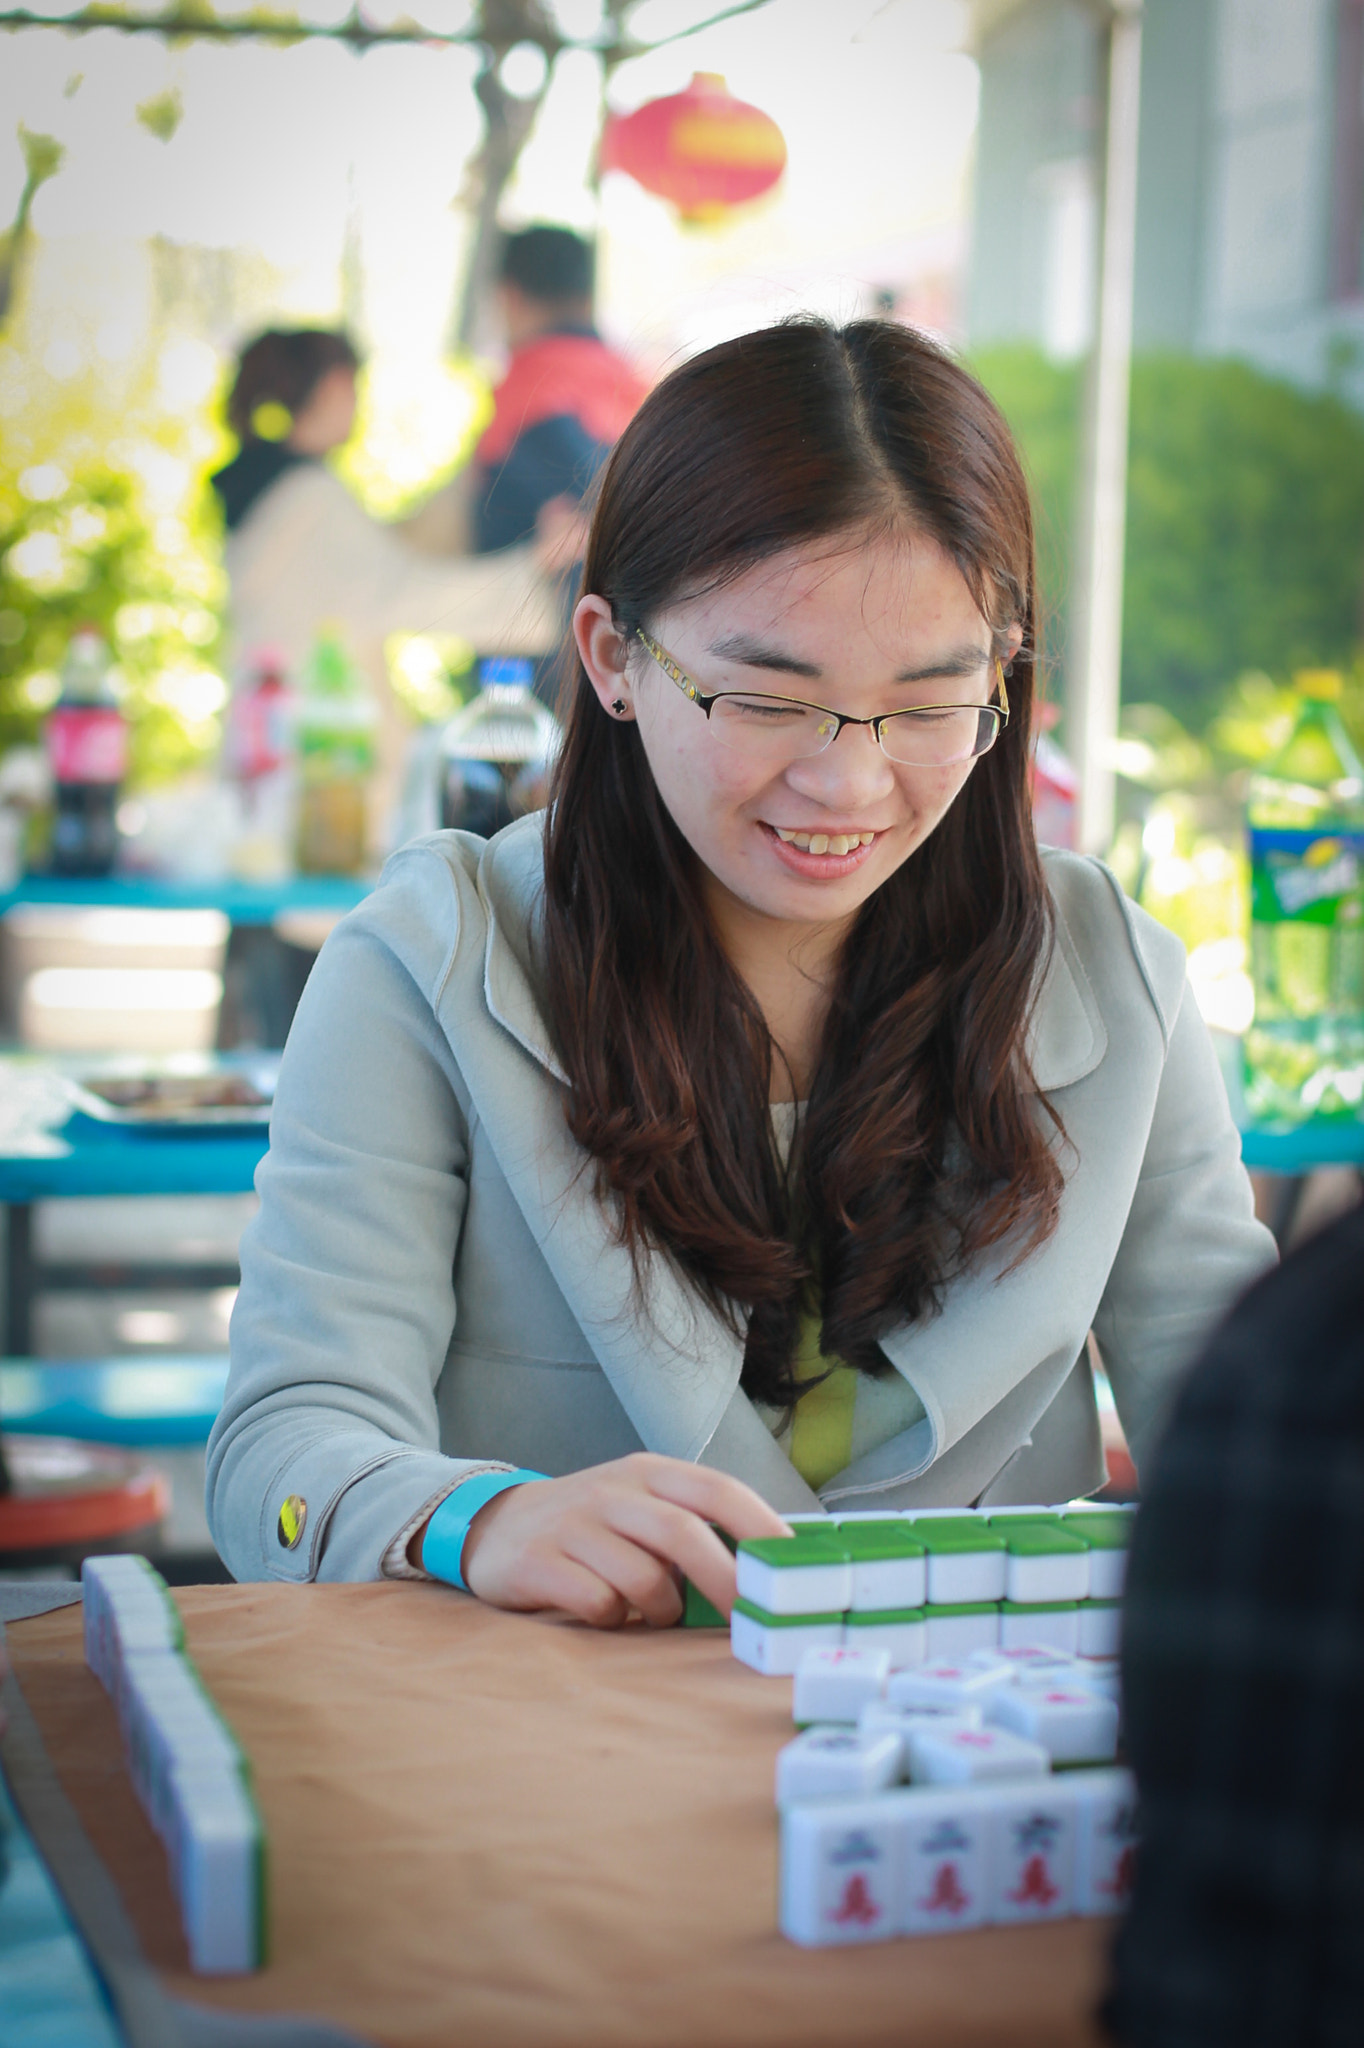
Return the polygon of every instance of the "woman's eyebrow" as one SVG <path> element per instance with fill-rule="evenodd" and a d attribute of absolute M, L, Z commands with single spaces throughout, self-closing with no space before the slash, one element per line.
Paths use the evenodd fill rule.
<path fill-rule="evenodd" d="M 821 667 L 740 632 L 723 636 L 710 646 L 709 653 L 717 658 L 735 661 L 746 666 L 818 680 L 824 675 Z M 969 645 L 964 645 L 946 651 L 926 664 L 899 672 L 893 679 L 897 683 L 912 683 L 946 677 L 963 677 L 977 674 L 989 658 L 989 650 Z"/>
<path fill-rule="evenodd" d="M 990 650 L 964 645 L 934 658 L 931 663 L 899 672 L 894 679 L 897 683 L 912 683 L 944 677 L 962 677 L 976 674 L 990 659 Z"/>
<path fill-rule="evenodd" d="M 807 679 L 819 680 L 824 672 L 819 666 L 767 645 L 742 633 L 735 633 L 721 637 L 709 647 L 709 653 L 719 658 L 736 661 L 746 666 L 797 675 Z"/>

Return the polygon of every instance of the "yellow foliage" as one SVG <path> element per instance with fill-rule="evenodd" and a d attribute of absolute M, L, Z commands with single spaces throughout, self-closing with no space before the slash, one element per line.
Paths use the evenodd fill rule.
<path fill-rule="evenodd" d="M 211 757 L 219 741 L 218 707 L 225 693 L 217 671 L 225 590 L 216 520 L 205 487 L 207 475 L 227 454 L 216 389 L 202 389 L 195 403 L 165 370 L 183 341 L 152 338 L 135 356 L 114 362 L 101 354 L 97 332 L 75 309 L 36 309 L 24 293 L 0 341 L 0 747 L 33 737 L 53 691 L 70 632 L 88 620 L 108 638 L 132 729 L 133 783 L 164 780 Z"/>

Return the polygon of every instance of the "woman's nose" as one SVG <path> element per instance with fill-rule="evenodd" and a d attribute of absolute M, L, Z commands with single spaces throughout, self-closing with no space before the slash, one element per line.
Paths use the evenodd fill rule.
<path fill-rule="evenodd" d="M 855 822 L 859 808 L 884 798 L 895 786 L 893 766 L 876 742 L 870 725 L 844 726 L 836 738 L 820 754 L 796 761 L 787 771 L 786 780 L 795 792 L 845 814 L 845 822 Z"/>

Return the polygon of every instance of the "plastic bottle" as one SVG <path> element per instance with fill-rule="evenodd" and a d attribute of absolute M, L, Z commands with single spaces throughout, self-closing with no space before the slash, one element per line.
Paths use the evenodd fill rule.
<path fill-rule="evenodd" d="M 54 810 L 50 848 L 51 867 L 55 873 L 73 876 L 100 876 L 112 870 L 118 850 L 117 812 L 128 759 L 128 727 L 111 685 L 109 650 L 99 631 L 86 625 L 72 635 L 61 674 L 61 692 L 46 721 L 44 739 L 54 786 Z"/>
<path fill-rule="evenodd" d="M 228 705 L 222 765 L 240 795 L 240 825 L 232 853 L 233 871 L 254 879 L 283 879 L 292 868 L 297 830 L 297 765 L 294 740 L 295 702 L 283 657 L 272 649 L 259 650 L 249 657 Z"/>
<path fill-rule="evenodd" d="M 446 828 L 459 828 L 488 837 L 522 815 L 542 807 L 547 799 L 548 774 L 562 737 L 557 719 L 533 694 L 531 661 L 503 658 L 479 662 L 480 689 L 476 697 L 448 722 L 442 740 L 441 824 Z"/>
<path fill-rule="evenodd" d="M 249 797 L 261 783 L 287 765 L 292 751 L 292 699 L 283 657 L 272 649 L 260 649 L 250 657 L 229 703 L 224 748 L 225 766 Z"/>
<path fill-rule="evenodd" d="M 320 634 L 302 673 L 295 726 L 299 771 L 296 859 L 300 871 L 314 873 L 354 873 L 364 866 L 367 842 L 366 784 L 374 764 L 377 709 L 362 678 L 338 635 Z"/>
<path fill-rule="evenodd" d="M 1340 677 L 1332 671 L 1303 671 L 1295 680 L 1301 707 L 1288 741 L 1253 777 L 1248 812 L 1251 865 L 1251 968 L 1255 999 L 1254 1018 L 1245 1040 L 1246 1105 L 1259 1120 L 1300 1121 L 1312 1116 L 1357 1116 L 1364 1096 L 1364 769 L 1333 705 L 1340 693 Z"/>
<path fill-rule="evenodd" d="M 1034 741 L 1031 774 L 1032 807 L 1035 833 L 1040 844 L 1070 849 L 1075 849 L 1079 777 L 1070 760 L 1050 736 L 1049 729 L 1056 721 L 1053 707 L 1044 705 Z"/>

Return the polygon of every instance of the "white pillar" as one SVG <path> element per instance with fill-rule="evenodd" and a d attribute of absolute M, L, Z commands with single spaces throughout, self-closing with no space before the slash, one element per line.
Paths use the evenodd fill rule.
<path fill-rule="evenodd" d="M 1109 0 L 1105 151 L 1097 323 L 1090 379 L 1068 693 L 1068 747 L 1080 778 L 1078 842 L 1082 850 L 1105 853 L 1113 836 L 1115 796 L 1113 753 L 1119 714 L 1130 376 L 1140 108 L 1141 0 Z"/>

